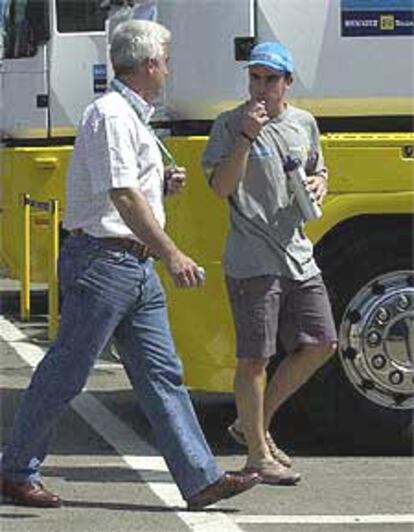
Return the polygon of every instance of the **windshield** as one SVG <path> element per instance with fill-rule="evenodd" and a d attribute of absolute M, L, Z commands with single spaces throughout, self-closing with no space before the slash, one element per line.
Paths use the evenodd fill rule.
<path fill-rule="evenodd" d="M 5 22 L 5 18 L 6 0 L 0 0 L 0 61 L 3 59 L 4 55 L 4 34 Z"/>
<path fill-rule="evenodd" d="M 4 48 L 4 57 L 9 58 L 31 57 L 35 55 L 39 44 L 44 44 L 49 38 L 48 8 L 48 4 L 47 0 L 7 0 L 2 2 L 1 10 L 2 16 Z"/>
<path fill-rule="evenodd" d="M 102 0 L 56 0 L 57 12 L 57 28 L 60 33 L 74 33 L 83 32 L 104 31 L 105 25 L 105 19 L 107 15 L 107 10 L 102 8 Z"/>

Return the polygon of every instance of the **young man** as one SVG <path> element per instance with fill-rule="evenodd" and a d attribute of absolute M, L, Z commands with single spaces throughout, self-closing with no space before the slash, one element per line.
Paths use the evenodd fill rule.
<path fill-rule="evenodd" d="M 229 201 L 231 221 L 224 258 L 226 282 L 236 330 L 237 364 L 234 387 L 239 420 L 229 427 L 230 435 L 248 447 L 246 470 L 259 472 L 265 482 L 271 484 L 296 484 L 300 479 L 299 474 L 292 471 L 290 458 L 278 448 L 268 432 L 274 413 L 335 351 L 337 337 L 326 290 L 313 256 L 312 245 L 303 232 L 304 221 L 284 170 L 286 159 L 291 152 L 300 158 L 308 177 L 308 185 L 321 203 L 327 192 L 327 174 L 319 141 L 319 133 L 315 119 L 307 112 L 289 105 L 286 100 L 288 90 L 292 83 L 293 61 L 290 53 L 279 41 L 257 44 L 252 50 L 248 66 L 250 100 L 238 107 L 219 116 L 213 126 L 203 159 L 203 165 L 213 192 Z M 276 353 L 277 336 L 281 340 L 288 355 L 282 361 L 265 390 L 266 366 L 270 356 Z"/>
<path fill-rule="evenodd" d="M 164 169 L 159 144 L 147 124 L 153 110 L 150 104 L 158 95 L 166 80 L 170 31 L 155 22 L 131 21 L 119 25 L 114 32 L 111 44 L 111 59 L 116 77 L 109 92 L 86 109 L 80 126 L 68 175 L 65 226 L 71 233 L 64 243 L 60 258 L 60 279 L 63 296 L 59 331 L 55 342 L 37 368 L 17 414 L 9 444 L 2 458 L 1 495 L 18 503 L 32 506 L 55 507 L 61 504 L 60 497 L 47 491 L 40 482 L 39 468 L 46 456 L 52 426 L 68 404 L 82 390 L 96 358 L 113 335 L 117 340 L 120 357 L 136 394 L 152 425 L 159 448 L 189 508 L 195 510 L 251 488 L 260 480 L 257 474 L 223 473 L 218 467 L 202 433 L 183 382 L 180 362 L 176 354 L 168 322 L 165 296 L 154 268 L 152 256 L 159 257 L 178 287 L 196 287 L 200 282 L 196 263 L 179 250 L 163 229 L 165 218 L 163 203 Z M 186 176 L 183 167 L 168 173 L 167 189 L 175 193 L 182 188 Z"/>

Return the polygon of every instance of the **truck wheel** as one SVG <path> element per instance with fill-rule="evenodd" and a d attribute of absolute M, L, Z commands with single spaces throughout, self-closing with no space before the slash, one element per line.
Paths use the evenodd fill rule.
<path fill-rule="evenodd" d="M 390 231 L 386 242 L 382 233 L 352 242 L 344 241 L 340 254 L 341 261 L 326 269 L 324 275 L 330 294 L 339 334 L 339 344 L 338 355 L 320 371 L 306 388 L 307 414 L 317 431 L 327 437 L 356 449 L 382 452 L 387 451 L 411 451 L 414 399 L 414 273 L 412 269 L 411 240 L 408 234 Z"/>
<path fill-rule="evenodd" d="M 402 270 L 378 276 L 364 285 L 351 300 L 342 317 L 339 332 L 341 350 L 339 352 L 341 364 L 350 382 L 361 395 L 370 401 L 392 410 L 409 410 L 414 408 L 413 377 L 413 351 L 414 299 L 413 272 Z"/>

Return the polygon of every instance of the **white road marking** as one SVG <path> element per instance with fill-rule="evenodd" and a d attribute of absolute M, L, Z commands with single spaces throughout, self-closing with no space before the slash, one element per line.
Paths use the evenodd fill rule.
<path fill-rule="evenodd" d="M 261 515 L 240 515 L 233 518 L 237 523 L 246 524 L 401 524 L 405 523 L 407 524 L 414 523 L 414 514 L 374 514 L 372 515 L 271 515 L 267 516 Z"/>
<path fill-rule="evenodd" d="M 162 457 L 156 455 L 157 451 L 149 446 L 145 441 L 141 440 L 135 432 L 108 409 L 89 392 L 85 391 L 71 402 L 71 407 L 102 437 L 112 446 L 130 468 L 138 471 L 140 476 L 151 490 L 168 507 L 174 508 L 178 506 L 176 514 L 193 532 L 215 532 L 219 529 L 229 532 L 241 532 L 241 528 L 222 512 L 194 512 L 184 511 L 185 504 L 174 482 L 150 482 L 150 475 L 155 471 L 169 471 Z M 0 317 L 0 337 L 11 346 L 26 363 L 33 368 L 39 363 L 45 352 L 41 347 L 31 344 L 22 332 L 4 317 Z M 154 453 L 154 456 L 140 456 L 134 455 L 137 449 L 146 448 Z"/>
<path fill-rule="evenodd" d="M 119 369 L 122 365 L 123 364 L 115 362 L 97 361 L 94 365 L 94 369 Z"/>

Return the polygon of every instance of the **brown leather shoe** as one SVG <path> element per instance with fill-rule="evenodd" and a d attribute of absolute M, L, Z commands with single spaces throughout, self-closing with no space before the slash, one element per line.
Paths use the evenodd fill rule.
<path fill-rule="evenodd" d="M 244 473 L 246 472 L 234 473 L 226 472 L 218 481 L 204 489 L 200 492 L 187 500 L 188 509 L 192 511 L 199 510 L 220 500 L 229 498 L 239 494 L 253 487 L 257 484 L 261 482 L 261 477 L 256 473 Z"/>
<path fill-rule="evenodd" d="M 46 490 L 40 482 L 24 482 L 22 483 L 14 482 L 4 479 L 0 479 L 0 491 L 3 501 L 7 501 L 16 504 L 35 507 L 58 507 L 62 505 L 61 497 Z"/>

